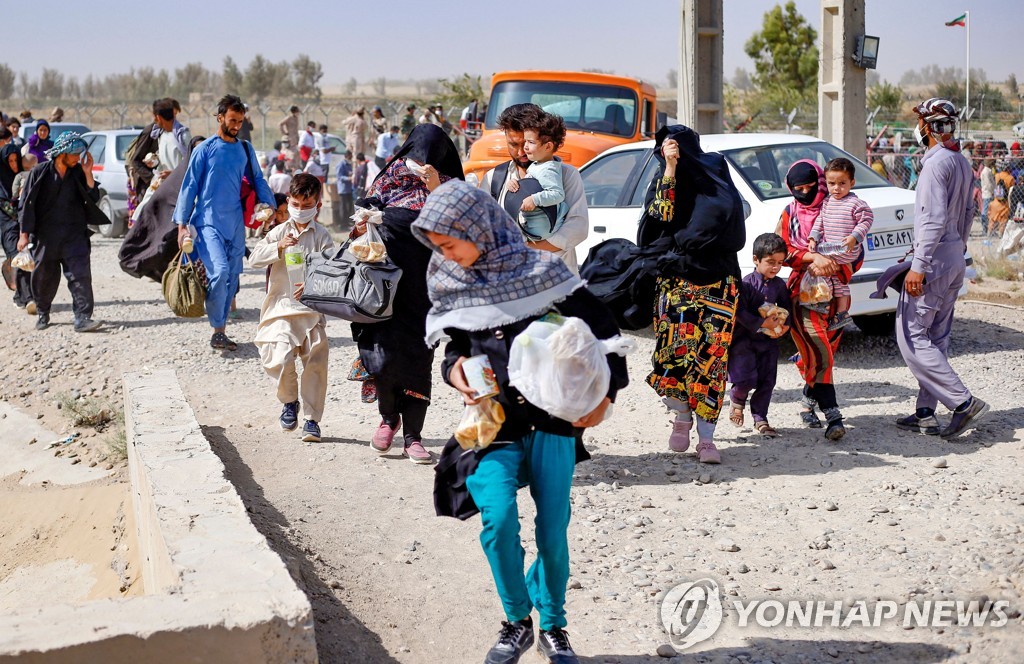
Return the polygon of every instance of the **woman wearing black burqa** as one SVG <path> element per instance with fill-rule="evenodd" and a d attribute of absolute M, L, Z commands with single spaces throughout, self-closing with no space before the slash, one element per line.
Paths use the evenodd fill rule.
<path fill-rule="evenodd" d="M 119 263 L 123 271 L 137 278 L 148 277 L 159 283 L 166 269 L 178 252 L 178 227 L 171 219 L 188 165 L 189 155 L 185 155 L 177 167 L 168 174 L 138 214 L 138 218 L 125 236 L 118 254 Z M 189 142 L 189 152 L 206 139 L 198 135 Z M 144 191 L 139 193 L 142 201 Z"/>
<path fill-rule="evenodd" d="M 658 261 L 654 318 L 656 346 L 647 382 L 676 416 L 668 447 L 678 453 L 687 450 L 695 418 L 698 435 L 697 455 L 701 463 L 720 463 L 720 455 L 712 439 L 725 392 L 728 357 L 741 277 L 736 253 L 746 244 L 742 200 L 732 182 L 724 156 L 701 151 L 698 133 L 680 124 L 659 130 L 654 153 L 663 167 L 653 182 L 639 230 L 638 245 L 645 247 L 664 245 L 665 250 Z"/>
<path fill-rule="evenodd" d="M 415 127 L 404 144 L 375 179 L 360 205 L 384 211 L 380 228 L 389 256 L 403 271 L 394 301 L 392 319 L 374 324 L 352 324 L 353 335 L 359 350 L 359 366 L 354 368 L 353 379 L 368 381 L 363 390 L 364 400 L 371 400 L 374 389 L 382 420 L 372 437 L 371 447 L 380 454 L 387 454 L 400 427 L 404 432 L 404 455 L 416 463 L 430 464 L 433 456 L 422 446 L 421 434 L 431 396 L 431 379 L 434 351 L 426 346 L 425 318 L 431 306 L 426 287 L 426 274 L 432 251 L 412 235 L 411 228 L 431 191 L 450 179 L 464 179 L 461 161 L 456 147 L 438 126 L 423 124 Z M 365 222 L 353 229 L 353 237 L 365 233 Z"/>
<path fill-rule="evenodd" d="M 11 195 L 14 178 L 22 169 L 22 160 L 19 148 L 11 142 L 0 149 L 0 231 L 6 259 L 3 263 L 3 276 L 9 289 L 14 290 L 14 302 L 20 308 L 26 308 L 32 300 L 30 285 L 31 273 L 13 268 L 9 262 L 18 252 L 19 226 L 17 210 L 20 204 Z M 28 313 L 33 314 L 36 312 L 30 309 Z"/>

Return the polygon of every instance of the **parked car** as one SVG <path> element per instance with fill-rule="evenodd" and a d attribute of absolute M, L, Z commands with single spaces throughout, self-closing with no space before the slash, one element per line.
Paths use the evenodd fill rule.
<path fill-rule="evenodd" d="M 892 331 L 895 319 L 896 297 L 879 300 L 869 298 L 877 278 L 884 270 L 905 255 L 913 244 L 914 192 L 896 187 L 876 174 L 870 167 L 831 144 L 814 137 L 785 134 L 735 134 L 701 135 L 701 146 L 707 152 L 719 152 L 725 156 L 733 181 L 750 212 L 747 218 L 746 246 L 737 255 L 744 275 L 753 270 L 752 243 L 759 234 L 775 231 L 782 211 L 793 198 L 785 185 L 785 176 L 791 164 L 806 157 L 822 165 L 839 156 L 852 160 L 856 169 L 855 192 L 873 208 L 875 222 L 866 244 L 866 257 L 863 267 L 853 278 L 851 285 L 853 301 L 851 312 L 858 327 L 867 334 L 887 334 Z M 592 247 L 607 239 L 623 238 L 635 241 L 643 204 L 651 181 L 657 174 L 659 163 L 653 156 L 654 140 L 612 147 L 580 168 L 589 208 L 590 232 L 587 240 L 577 247 L 578 258 L 583 261 Z"/>
<path fill-rule="evenodd" d="M 74 131 L 83 134 L 90 131 L 85 125 L 74 123 L 48 123 L 50 128 L 49 140 L 55 140 L 63 131 Z M 29 137 L 35 133 L 38 125 L 38 120 L 27 124 L 22 124 L 18 135 L 27 142 Z"/>
<path fill-rule="evenodd" d="M 105 237 L 115 238 L 123 236 L 127 229 L 127 177 L 125 161 L 126 151 L 142 129 L 125 128 L 83 133 L 83 139 L 87 142 L 94 161 L 92 169 L 94 177 L 101 189 L 101 196 L 98 205 L 111 221 L 109 225 L 95 227 L 94 230 Z"/>

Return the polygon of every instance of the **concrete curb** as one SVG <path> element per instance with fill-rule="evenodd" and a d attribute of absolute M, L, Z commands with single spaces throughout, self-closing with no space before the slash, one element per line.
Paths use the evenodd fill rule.
<path fill-rule="evenodd" d="M 136 598 L 54 606 L 0 615 L 0 661 L 18 656 L 18 662 L 242 662 L 315 662 L 317 657 L 310 602 L 290 577 L 284 564 L 252 525 L 238 494 L 224 475 L 224 465 L 211 449 L 171 370 L 124 374 L 129 467 L 146 596 Z"/>

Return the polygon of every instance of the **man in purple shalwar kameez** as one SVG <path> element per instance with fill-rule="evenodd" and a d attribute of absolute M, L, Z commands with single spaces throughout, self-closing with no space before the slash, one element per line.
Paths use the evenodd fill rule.
<path fill-rule="evenodd" d="M 753 245 L 755 270 L 742 280 L 728 365 L 728 377 L 733 386 L 730 392 L 732 407 L 730 421 L 739 426 L 743 421 L 743 410 L 748 398 L 755 429 L 764 436 L 774 438 L 778 434 L 768 423 L 767 415 L 777 378 L 777 368 L 780 352 L 778 339 L 789 329 L 775 317 L 765 317 L 759 309 L 766 303 L 773 304 L 788 312 L 790 308 L 790 297 L 787 282 L 777 276 L 785 261 L 787 251 L 785 242 L 777 234 L 769 233 L 757 237 Z"/>
<path fill-rule="evenodd" d="M 947 355 L 956 299 L 963 284 L 966 268 L 965 251 L 974 212 L 972 168 L 954 137 L 958 112 L 949 100 L 931 98 L 915 108 L 918 118 L 915 137 L 927 151 L 921 160 L 921 170 L 916 190 L 913 261 L 905 279 L 897 311 L 896 332 L 900 350 L 919 387 L 915 413 L 897 420 L 898 427 L 945 438 L 956 437 L 990 409 L 988 404 L 973 396 L 950 365 Z M 953 412 L 950 422 L 941 432 L 934 412 L 939 401 Z"/>

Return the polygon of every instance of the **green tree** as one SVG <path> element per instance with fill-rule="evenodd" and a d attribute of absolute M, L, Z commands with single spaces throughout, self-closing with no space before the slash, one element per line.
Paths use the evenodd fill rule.
<path fill-rule="evenodd" d="M 880 106 L 882 112 L 889 113 L 898 113 L 900 109 L 904 96 L 903 90 L 898 86 L 893 85 L 884 80 L 881 84 L 874 86 L 867 90 L 867 106 L 870 111 Z"/>
<path fill-rule="evenodd" d="M 816 44 L 817 33 L 797 10 L 794 2 L 790 0 L 784 6 L 778 5 L 764 14 L 762 30 L 749 38 L 744 47 L 745 52 L 755 63 L 754 84 L 760 89 L 778 88 L 810 91 L 811 97 L 816 92 L 819 54 Z"/>
<path fill-rule="evenodd" d="M 6 64 L 0 64 L 0 99 L 9 99 L 13 96 L 15 87 L 16 75 L 14 71 Z"/>
<path fill-rule="evenodd" d="M 270 65 L 270 69 L 272 82 L 271 87 L 271 94 L 276 97 L 286 98 L 293 96 L 296 92 L 292 74 L 292 67 L 287 61 L 282 61 Z"/>
<path fill-rule="evenodd" d="M 175 69 L 174 80 L 172 87 L 172 96 L 180 100 L 188 100 L 190 93 L 195 92 L 207 92 L 210 88 L 210 72 L 199 62 L 187 63 L 183 68 Z"/>
<path fill-rule="evenodd" d="M 1018 81 L 1014 73 L 1010 73 L 1008 77 L 1006 83 L 1009 93 L 1011 97 L 1017 97 L 1019 93 Z"/>
<path fill-rule="evenodd" d="M 292 63 L 293 80 L 296 93 L 319 102 L 322 96 L 322 92 L 319 83 L 323 76 L 321 64 L 305 54 L 300 54 Z"/>
<path fill-rule="evenodd" d="M 244 74 L 244 86 L 246 95 L 258 101 L 270 96 L 273 91 L 275 66 L 258 53 L 251 61 Z"/>
<path fill-rule="evenodd" d="M 238 66 L 231 56 L 226 56 L 223 62 L 223 69 L 222 71 L 224 91 L 229 94 L 240 94 L 243 89 L 243 76 Z"/>
<path fill-rule="evenodd" d="M 467 72 L 454 79 L 438 79 L 439 90 L 437 101 L 442 104 L 444 108 L 449 110 L 449 116 L 452 112 L 460 111 L 473 100 L 477 100 L 480 106 L 487 102 L 488 94 L 483 91 L 481 76 L 470 76 Z"/>

